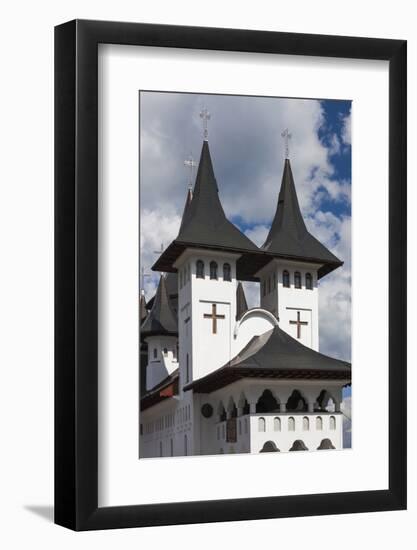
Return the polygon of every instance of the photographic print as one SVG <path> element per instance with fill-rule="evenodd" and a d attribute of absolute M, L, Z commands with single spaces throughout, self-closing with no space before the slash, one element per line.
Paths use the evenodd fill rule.
<path fill-rule="evenodd" d="M 351 447 L 351 131 L 351 101 L 347 100 L 238 96 L 171 92 L 143 91 L 139 92 L 140 235 L 139 298 L 138 312 L 140 321 L 139 458 L 274 452 L 338 450 Z"/>

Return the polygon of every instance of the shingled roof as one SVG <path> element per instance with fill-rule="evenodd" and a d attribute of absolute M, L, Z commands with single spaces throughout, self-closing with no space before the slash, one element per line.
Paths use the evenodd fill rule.
<path fill-rule="evenodd" d="M 192 200 L 186 204 L 179 233 L 177 237 L 162 254 L 152 268 L 153 270 L 170 272 L 177 270 L 172 266 L 186 248 L 202 248 L 220 250 L 244 254 L 256 254 L 262 258 L 262 254 L 256 245 L 251 241 L 235 226 L 227 219 L 220 201 L 217 183 L 214 172 L 208 142 L 204 141 L 201 153 Z"/>
<path fill-rule="evenodd" d="M 166 286 L 165 276 L 161 276 L 158 287 L 151 310 L 142 325 L 140 331 L 142 337 L 154 335 L 178 335 L 178 326 L 177 317 L 171 306 Z"/>
<path fill-rule="evenodd" d="M 324 379 L 346 380 L 350 383 L 351 375 L 351 367 L 350 363 L 327 356 L 305 346 L 282 330 L 278 325 L 260 336 L 255 336 L 239 354 L 223 367 L 192 383 L 185 387 L 185 390 L 192 389 L 197 393 L 208 393 L 243 378 Z"/>
<path fill-rule="evenodd" d="M 248 309 L 248 307 L 242 283 L 239 281 L 236 292 L 236 320 L 239 320 Z"/>
<path fill-rule="evenodd" d="M 318 263 L 323 265 L 318 271 L 319 278 L 344 264 L 314 237 L 307 230 L 299 205 L 289 158 L 285 160 L 284 168 L 276 212 L 267 238 L 261 249 L 275 257 L 281 257 Z"/>

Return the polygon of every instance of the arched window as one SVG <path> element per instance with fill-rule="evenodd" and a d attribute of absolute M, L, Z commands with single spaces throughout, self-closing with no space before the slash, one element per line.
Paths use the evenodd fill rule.
<path fill-rule="evenodd" d="M 316 419 L 316 430 L 322 430 L 323 428 L 323 421 L 321 416 L 318 416 Z"/>
<path fill-rule="evenodd" d="M 306 289 L 312 290 L 313 288 L 313 282 L 311 273 L 306 273 L 305 280 L 306 278 Z"/>
<path fill-rule="evenodd" d="M 196 277 L 204 279 L 205 275 L 204 270 L 204 263 L 202 260 L 198 260 L 196 264 Z"/>
<path fill-rule="evenodd" d="M 284 270 L 283 273 L 283 286 L 289 288 L 290 286 L 290 275 L 288 271 L 286 270 Z"/>
<path fill-rule="evenodd" d="M 184 435 L 184 455 L 187 456 L 188 454 L 188 444 L 187 435 Z"/>
<path fill-rule="evenodd" d="M 294 274 L 294 285 L 296 289 L 301 289 L 301 276 L 300 272 L 296 271 Z"/>
<path fill-rule="evenodd" d="M 189 377 L 190 373 L 189 372 L 189 355 L 187 352 L 186 357 L 186 382 L 188 383 L 190 378 Z"/>
<path fill-rule="evenodd" d="M 154 348 L 153 351 L 153 358 L 156 359 L 157 357 L 157 348 Z"/>
<path fill-rule="evenodd" d="M 166 356 L 168 353 L 168 349 L 166 348 L 163 349 L 163 354 Z"/>
<path fill-rule="evenodd" d="M 308 431 L 309 429 L 309 418 L 305 416 L 304 418 L 303 416 L 303 429 L 304 431 Z"/>
<path fill-rule="evenodd" d="M 274 420 L 274 431 L 281 431 L 281 419 L 279 417 L 275 417 Z"/>
<path fill-rule="evenodd" d="M 231 267 L 229 263 L 224 263 L 223 266 L 223 280 L 226 281 L 231 281 Z"/>
<path fill-rule="evenodd" d="M 294 417 L 289 417 L 288 420 L 288 431 L 295 431 L 295 421 Z"/>
<path fill-rule="evenodd" d="M 330 430 L 335 430 L 336 428 L 336 418 L 334 416 L 330 416 L 329 423 Z"/>
<path fill-rule="evenodd" d="M 261 417 L 258 420 L 258 431 L 260 432 L 264 432 L 266 431 L 266 427 L 265 418 Z"/>
<path fill-rule="evenodd" d="M 211 261 L 213 262 L 210 262 L 210 279 L 215 280 L 217 280 L 218 276 L 217 275 L 217 269 L 218 267 L 216 262 L 215 261 Z"/>

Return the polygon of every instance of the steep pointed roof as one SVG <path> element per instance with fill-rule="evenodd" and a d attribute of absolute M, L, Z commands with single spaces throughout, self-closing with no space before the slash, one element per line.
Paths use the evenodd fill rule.
<path fill-rule="evenodd" d="M 180 233 L 183 227 L 183 226 L 187 224 L 189 218 L 190 212 L 190 208 L 193 196 L 193 193 L 191 188 L 189 188 L 187 194 L 182 217 L 180 228 Z"/>
<path fill-rule="evenodd" d="M 209 393 L 243 378 L 269 378 L 290 379 L 294 378 L 301 379 L 309 379 L 342 380 L 350 384 L 351 376 L 351 367 L 350 363 L 327 356 L 305 346 L 282 330 L 278 325 L 260 336 L 253 337 L 243 350 L 226 365 L 185 387 L 185 390 L 193 389 L 195 393 Z"/>
<path fill-rule="evenodd" d="M 322 244 L 308 232 L 301 213 L 296 192 L 290 161 L 286 158 L 276 212 L 267 238 L 261 249 L 273 256 L 291 258 L 323 264 L 318 272 L 319 278 L 344 264 Z"/>
<path fill-rule="evenodd" d="M 248 307 L 242 283 L 239 281 L 236 292 L 236 320 L 239 320 L 248 309 Z"/>
<path fill-rule="evenodd" d="M 139 307 L 140 323 L 143 323 L 148 314 L 148 313 L 146 305 L 146 301 L 145 297 L 143 293 L 141 293 L 140 298 Z"/>
<path fill-rule="evenodd" d="M 261 254 L 257 246 L 227 219 L 220 201 L 217 183 L 214 172 L 208 142 L 204 140 L 202 148 L 194 190 L 191 202 L 186 205 L 179 233 L 177 237 L 162 254 L 152 268 L 158 271 L 175 271 L 173 265 L 176 260 L 186 248 L 203 248 L 227 251 L 243 254 Z"/>
<path fill-rule="evenodd" d="M 171 306 L 166 286 L 165 276 L 161 276 L 153 304 L 152 308 L 142 325 L 140 331 L 142 337 L 154 335 L 178 335 L 178 325 L 176 315 Z"/>

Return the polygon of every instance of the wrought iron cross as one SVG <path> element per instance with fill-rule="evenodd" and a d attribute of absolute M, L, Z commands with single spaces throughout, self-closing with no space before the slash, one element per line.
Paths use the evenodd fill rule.
<path fill-rule="evenodd" d="M 217 314 L 217 309 L 216 311 L 217 306 L 216 304 L 212 304 L 212 313 L 210 314 L 204 314 L 204 318 L 208 319 L 212 319 L 212 333 L 215 334 L 217 333 L 217 319 L 225 319 L 225 315 L 223 315 Z"/>
<path fill-rule="evenodd" d="M 151 274 L 145 273 L 145 269 L 142 265 L 141 272 L 141 289 L 144 293 L 145 279 L 147 277 L 151 277 Z"/>
<path fill-rule="evenodd" d="M 205 108 L 204 107 L 200 113 L 200 117 L 203 121 L 204 136 L 204 140 L 207 141 L 208 137 L 208 120 L 212 119 L 211 118 L 211 115 L 207 109 Z"/>
<path fill-rule="evenodd" d="M 289 131 L 287 127 L 281 134 L 281 138 L 282 136 L 284 138 L 285 148 L 285 158 L 288 159 L 289 157 L 289 141 L 292 137 L 292 135 Z"/>
<path fill-rule="evenodd" d="M 190 172 L 189 183 L 188 182 L 189 189 L 192 189 L 194 172 L 194 168 L 198 165 L 197 164 L 194 160 L 191 154 L 190 154 L 189 158 L 184 161 L 184 165 L 190 168 Z"/>
<path fill-rule="evenodd" d="M 305 325 L 309 325 L 307 321 L 301 321 L 300 318 L 300 311 L 297 311 L 297 320 L 295 321 L 290 320 L 289 323 L 292 324 L 297 325 L 297 339 L 300 339 L 301 337 L 301 326 Z"/>

